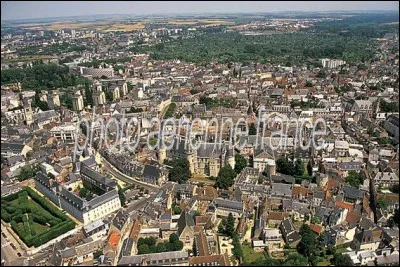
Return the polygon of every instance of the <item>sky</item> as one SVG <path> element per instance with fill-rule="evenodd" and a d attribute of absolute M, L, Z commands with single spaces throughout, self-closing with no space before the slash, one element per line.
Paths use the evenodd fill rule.
<path fill-rule="evenodd" d="M 1 1 L 1 20 L 25 19 L 54 17 L 73 16 L 95 15 L 100 14 L 132 14 L 136 15 L 157 14 L 182 13 L 239 13 L 293 11 L 325 11 L 348 10 L 361 10 L 365 11 L 378 10 L 399 10 L 399 1 L 322 1 L 318 2 L 310 1 L 208 1 L 187 1 L 183 2 L 177 1 L 156 1 L 152 2 L 146 1 L 129 1 L 125 2 L 119 1 L 33 1 Z"/>

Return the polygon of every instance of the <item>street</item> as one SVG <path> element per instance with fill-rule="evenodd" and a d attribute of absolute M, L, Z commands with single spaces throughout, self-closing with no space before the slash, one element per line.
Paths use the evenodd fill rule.
<path fill-rule="evenodd" d="M 1 244 L 1 256 L 5 261 L 5 266 L 22 266 L 24 261 L 25 257 L 20 257 L 17 255 L 18 251 L 13 249 L 14 248 L 10 245 L 12 244 L 16 246 L 17 247 L 19 247 L 3 225 L 2 224 Z M 7 236 L 4 239 L 3 233 Z M 8 239 L 9 241 L 6 240 Z"/>
<path fill-rule="evenodd" d="M 103 158 L 102 157 L 102 162 L 105 170 L 107 170 L 110 174 L 114 176 L 118 179 L 128 184 L 135 184 L 139 186 L 149 190 L 149 192 L 153 192 L 158 191 L 159 186 L 147 184 L 143 182 L 137 180 L 133 178 L 128 178 L 128 176 L 124 175 L 108 162 Z"/>

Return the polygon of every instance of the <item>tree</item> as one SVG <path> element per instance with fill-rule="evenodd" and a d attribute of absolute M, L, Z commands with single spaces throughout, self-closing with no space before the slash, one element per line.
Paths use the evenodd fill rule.
<path fill-rule="evenodd" d="M 82 198 L 86 198 L 87 194 L 88 194 L 88 190 L 84 187 L 80 188 L 79 192 L 79 196 Z"/>
<path fill-rule="evenodd" d="M 87 80 L 85 80 L 85 95 L 86 105 L 88 105 L 92 106 L 93 104 L 93 96 L 92 92 L 93 93 L 91 89 L 90 88 L 89 81 Z"/>
<path fill-rule="evenodd" d="M 357 188 L 362 184 L 363 180 L 361 174 L 360 174 L 355 171 L 349 171 L 348 176 L 345 178 L 345 182 L 356 188 Z"/>
<path fill-rule="evenodd" d="M 162 242 L 161 242 L 157 244 L 156 247 L 156 251 L 157 253 L 166 252 L 167 250 L 167 248 L 166 243 Z"/>
<path fill-rule="evenodd" d="M 289 175 L 293 175 L 297 172 L 296 171 L 295 167 L 292 162 L 289 162 L 287 158 L 282 156 L 283 157 L 278 158 L 278 159 L 276 162 L 277 171 L 283 174 Z"/>
<path fill-rule="evenodd" d="M 147 244 L 143 244 L 139 246 L 138 247 L 138 254 L 146 254 L 150 253 L 150 249 L 148 245 Z"/>
<path fill-rule="evenodd" d="M 308 87 L 312 87 L 313 85 L 311 81 L 306 81 L 306 82 L 305 86 Z"/>
<path fill-rule="evenodd" d="M 114 95 L 112 91 L 107 91 L 106 93 L 105 91 L 105 96 L 107 101 L 112 102 L 113 100 Z"/>
<path fill-rule="evenodd" d="M 297 247 L 298 252 L 304 255 L 305 257 L 309 257 L 311 254 L 317 250 L 317 242 L 316 236 L 315 234 L 307 224 L 303 224 L 301 228 L 300 229 L 301 240 Z"/>
<path fill-rule="evenodd" d="M 399 193 L 399 186 L 400 184 L 395 184 L 389 189 L 394 193 L 400 194 Z"/>
<path fill-rule="evenodd" d="M 36 172 L 39 170 L 39 166 L 37 165 L 27 165 L 22 167 L 19 175 L 18 176 L 18 181 L 20 181 L 20 182 L 31 178 L 35 176 Z"/>
<path fill-rule="evenodd" d="M 225 232 L 226 220 L 227 219 L 223 218 L 218 226 L 218 232 L 222 234 Z"/>
<path fill-rule="evenodd" d="M 335 254 L 332 260 L 334 265 L 337 266 L 352 266 L 354 265 L 352 260 L 351 259 L 349 255 L 345 254 Z"/>
<path fill-rule="evenodd" d="M 222 189 L 227 189 L 234 184 L 234 180 L 236 176 L 236 174 L 235 172 L 229 164 L 220 169 L 220 170 L 218 174 L 217 179 L 214 185 L 216 187 Z"/>
<path fill-rule="evenodd" d="M 234 247 L 232 251 L 233 255 L 238 259 L 242 258 L 243 257 L 243 253 L 240 242 L 238 235 L 235 231 L 232 238 L 232 244 Z"/>
<path fill-rule="evenodd" d="M 170 235 L 169 238 L 169 242 L 172 243 L 177 243 L 179 241 L 179 237 L 174 233 Z"/>
<path fill-rule="evenodd" d="M 172 168 L 168 176 L 169 180 L 172 181 L 177 182 L 181 184 L 186 182 L 190 177 L 190 169 L 189 162 L 187 159 L 178 157 L 179 158 L 175 158 L 171 165 L 172 165 Z"/>
<path fill-rule="evenodd" d="M 300 158 L 298 158 L 295 163 L 295 168 L 294 166 L 295 170 L 295 175 L 302 176 L 304 173 L 304 164 Z"/>
<path fill-rule="evenodd" d="M 318 78 L 325 78 L 326 77 L 326 73 L 325 70 L 320 70 L 317 75 Z"/>
<path fill-rule="evenodd" d="M 122 206 L 124 206 L 126 201 L 126 198 L 122 189 L 120 185 L 118 185 L 118 193 L 120 201 Z"/>
<path fill-rule="evenodd" d="M 315 224 L 319 224 L 321 221 L 319 217 L 317 216 L 313 216 L 311 222 L 311 223 Z"/>
<path fill-rule="evenodd" d="M 389 204 L 389 202 L 387 200 L 383 199 L 378 199 L 376 204 L 377 208 L 384 210 L 387 209 L 387 208 Z"/>
<path fill-rule="evenodd" d="M 249 135 L 257 135 L 257 129 L 254 123 L 252 123 L 249 128 Z"/>
<path fill-rule="evenodd" d="M 293 253 L 295 254 L 290 254 L 283 265 L 284 266 L 308 266 L 308 260 L 304 256 L 300 255 Z"/>
<path fill-rule="evenodd" d="M 247 161 L 244 157 L 244 156 L 238 153 L 236 154 L 235 155 L 235 171 L 238 175 L 247 165 Z"/>
<path fill-rule="evenodd" d="M 234 226 L 235 220 L 232 214 L 233 213 L 229 213 L 227 220 L 225 230 L 226 228 L 226 234 L 231 237 L 233 236 L 233 233 L 235 233 L 235 229 Z"/>

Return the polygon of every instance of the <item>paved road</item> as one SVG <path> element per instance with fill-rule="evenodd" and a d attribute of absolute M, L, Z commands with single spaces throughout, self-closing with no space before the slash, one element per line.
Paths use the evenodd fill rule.
<path fill-rule="evenodd" d="M 125 210 L 130 214 L 132 214 L 138 212 L 138 211 L 149 203 L 153 202 L 155 198 L 156 194 L 155 192 L 151 193 L 150 192 L 150 197 L 148 198 L 143 197 L 142 199 L 134 201 L 128 204 L 128 206 Z"/>
<path fill-rule="evenodd" d="M 111 174 L 122 181 L 129 184 L 135 184 L 139 186 L 149 190 L 149 192 L 153 192 L 158 191 L 159 187 L 155 185 L 148 184 L 137 180 L 133 178 L 127 176 L 123 174 L 113 166 L 107 161 L 103 158 L 102 157 L 102 162 L 105 170 L 106 170 Z"/>
<path fill-rule="evenodd" d="M 11 241 L 15 246 L 16 244 L 10 236 L 11 235 L 7 232 L 9 231 L 4 231 L 4 226 L 2 226 L 2 232 L 6 232 L 5 233 L 9 241 L 7 241 L 1 234 L 1 258 L 5 260 L 5 266 L 23 266 L 23 263 L 25 258 L 23 257 L 18 257 L 17 253 L 18 252 L 11 247 Z"/>

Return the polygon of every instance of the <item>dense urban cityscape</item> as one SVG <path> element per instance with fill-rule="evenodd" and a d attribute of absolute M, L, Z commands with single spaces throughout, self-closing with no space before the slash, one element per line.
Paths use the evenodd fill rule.
<path fill-rule="evenodd" d="M 236 13 L 177 15 L 109 15 L 29 19 L 2 20 L 1 31 L 1 247 L 2 266 L 358 266 L 399 266 L 399 15 L 397 11 L 271 12 Z M 2 4 L 2 16 L 12 4 Z"/>

